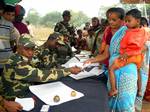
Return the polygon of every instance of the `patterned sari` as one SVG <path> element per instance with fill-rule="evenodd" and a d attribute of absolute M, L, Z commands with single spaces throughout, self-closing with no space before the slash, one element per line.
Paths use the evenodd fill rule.
<path fill-rule="evenodd" d="M 139 111 L 141 110 L 142 100 L 143 97 L 136 97 L 137 91 L 137 68 L 135 64 L 129 64 L 115 71 L 116 83 L 116 84 L 118 91 L 118 95 L 115 97 L 111 97 L 109 98 L 109 102 L 110 108 L 112 112 L 134 112 L 135 110 L 135 106 Z M 111 65 L 115 59 L 119 57 L 120 42 L 124 35 L 127 28 L 126 26 L 123 26 L 115 33 L 111 40 L 110 49 L 110 55 L 109 64 Z M 146 86 L 148 73 L 147 72 L 147 60 L 145 60 L 142 67 L 141 67 L 142 85 L 143 94 L 144 96 L 145 88 Z M 110 84 L 108 81 L 108 89 L 110 89 Z M 146 59 L 149 57 L 145 58 Z"/>

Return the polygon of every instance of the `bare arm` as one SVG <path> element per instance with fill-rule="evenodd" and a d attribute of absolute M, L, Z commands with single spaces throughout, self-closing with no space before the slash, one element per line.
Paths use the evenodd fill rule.
<path fill-rule="evenodd" d="M 109 58 L 109 45 L 106 45 L 106 46 L 103 53 L 98 55 L 95 57 L 88 60 L 83 63 L 85 64 L 94 63 L 101 62 L 108 58 Z"/>

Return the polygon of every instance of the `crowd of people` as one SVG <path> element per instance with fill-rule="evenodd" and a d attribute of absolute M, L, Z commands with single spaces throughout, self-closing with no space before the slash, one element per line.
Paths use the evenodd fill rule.
<path fill-rule="evenodd" d="M 63 20 L 57 23 L 52 34 L 50 34 L 48 38 L 44 44 L 38 47 L 33 40 L 33 35 L 28 27 L 26 26 L 30 24 L 27 20 L 27 24 L 23 23 L 23 18 L 25 14 L 25 10 L 22 6 L 18 5 L 14 6 L 5 4 L 4 1 L 1 1 L 0 6 L 0 112 L 16 112 L 22 110 L 22 106 L 14 101 L 16 97 L 24 97 L 29 91 L 29 86 L 38 83 L 43 83 L 52 81 L 60 79 L 61 77 L 65 77 L 71 74 L 77 74 L 83 70 L 79 67 L 63 68 L 61 65 L 65 63 L 76 54 L 83 50 L 91 51 L 91 58 L 85 61 L 83 64 L 100 63 L 106 71 L 105 74 L 108 78 L 107 84 L 108 86 L 109 106 L 111 110 L 118 112 L 122 112 L 126 111 L 128 112 L 141 111 L 142 107 L 142 103 L 143 97 L 148 101 L 150 101 L 150 77 L 148 80 L 149 74 L 149 48 L 150 30 L 148 20 L 144 17 L 141 16 L 141 12 L 137 9 L 132 9 L 126 13 L 125 13 L 124 9 L 118 7 L 114 7 L 107 10 L 106 15 L 107 19 L 100 19 L 97 17 L 93 17 L 90 22 L 85 22 L 85 27 L 82 29 L 77 29 L 72 25 L 70 24 L 71 16 L 70 11 L 66 10 L 62 13 Z M 73 46 L 77 51 L 71 51 Z"/>

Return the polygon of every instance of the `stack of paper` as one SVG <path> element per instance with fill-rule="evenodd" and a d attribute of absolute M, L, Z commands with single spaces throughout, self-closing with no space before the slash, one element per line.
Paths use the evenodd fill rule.
<path fill-rule="evenodd" d="M 23 110 L 28 111 L 32 110 L 34 107 L 34 100 L 31 98 L 16 98 L 15 101 L 16 102 L 20 104 L 23 108 Z"/>
<path fill-rule="evenodd" d="M 53 82 L 55 83 L 50 83 L 38 85 L 32 86 L 29 87 L 30 91 L 34 94 L 44 102 L 49 105 L 53 106 L 54 105 L 58 105 L 65 102 L 77 99 L 84 96 L 85 95 L 81 93 L 76 91 L 62 83 L 63 82 Z M 59 102 L 55 102 L 54 99 L 55 96 L 59 96 L 60 100 Z M 72 97 L 71 94 L 72 91 L 75 91 L 76 95 L 77 96 Z"/>
<path fill-rule="evenodd" d="M 104 70 L 97 68 L 99 67 L 95 67 L 93 68 L 89 71 L 85 71 L 85 70 L 75 75 L 76 74 L 72 74 L 69 76 L 75 79 L 78 80 L 89 77 L 96 76 L 97 76 L 103 73 L 104 71 Z"/>

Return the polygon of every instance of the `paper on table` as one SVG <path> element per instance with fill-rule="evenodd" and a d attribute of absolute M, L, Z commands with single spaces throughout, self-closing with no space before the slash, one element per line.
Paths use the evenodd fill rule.
<path fill-rule="evenodd" d="M 103 73 L 105 71 L 103 69 L 99 69 L 99 67 L 94 67 L 90 72 L 91 74 L 95 74 L 97 76 Z"/>
<path fill-rule="evenodd" d="M 82 68 L 94 66 L 99 66 L 99 63 L 95 63 L 83 65 L 83 61 L 82 63 L 81 60 L 76 57 L 74 57 L 69 60 L 69 61 L 62 65 L 63 67 L 68 68 L 70 67 L 77 66 Z"/>
<path fill-rule="evenodd" d="M 96 75 L 91 73 L 90 73 L 86 71 L 82 71 L 84 72 L 81 72 L 75 75 L 76 74 L 72 74 L 69 76 L 77 80 L 89 77 L 94 76 Z"/>
<path fill-rule="evenodd" d="M 23 108 L 23 110 L 28 111 L 32 110 L 34 107 L 34 100 L 31 98 L 17 98 L 16 96 L 15 102 L 19 103 Z"/>
<path fill-rule="evenodd" d="M 80 60 L 75 57 L 74 57 L 69 60 L 69 61 L 62 65 L 63 67 L 68 68 L 74 66 L 75 66 L 76 63 L 78 63 L 79 65 L 80 61 Z"/>
<path fill-rule="evenodd" d="M 76 50 L 73 46 L 72 49 L 73 52 L 77 51 L 77 48 Z"/>
<path fill-rule="evenodd" d="M 92 68 L 88 73 L 87 71 L 83 71 L 75 75 L 76 74 L 72 74 L 69 76 L 77 80 L 83 79 L 88 77 L 97 76 L 103 73 L 104 71 L 104 70 L 97 68 L 99 67 L 96 67 Z"/>
<path fill-rule="evenodd" d="M 34 94 L 44 102 L 49 105 L 53 106 L 54 105 L 58 105 L 65 102 L 77 99 L 84 96 L 85 95 L 81 93 L 76 91 L 73 89 L 69 87 L 61 82 L 57 81 L 59 82 L 56 82 L 44 84 L 32 86 L 29 87 L 30 91 Z M 58 102 L 54 102 L 53 100 L 56 95 L 58 95 L 60 99 L 60 101 Z M 74 91 L 76 92 L 76 96 L 74 97 L 71 96 L 71 92 Z"/>
<path fill-rule="evenodd" d="M 84 51 L 86 50 L 82 51 L 81 50 L 80 54 L 87 55 L 91 55 L 91 52 L 89 51 Z"/>

